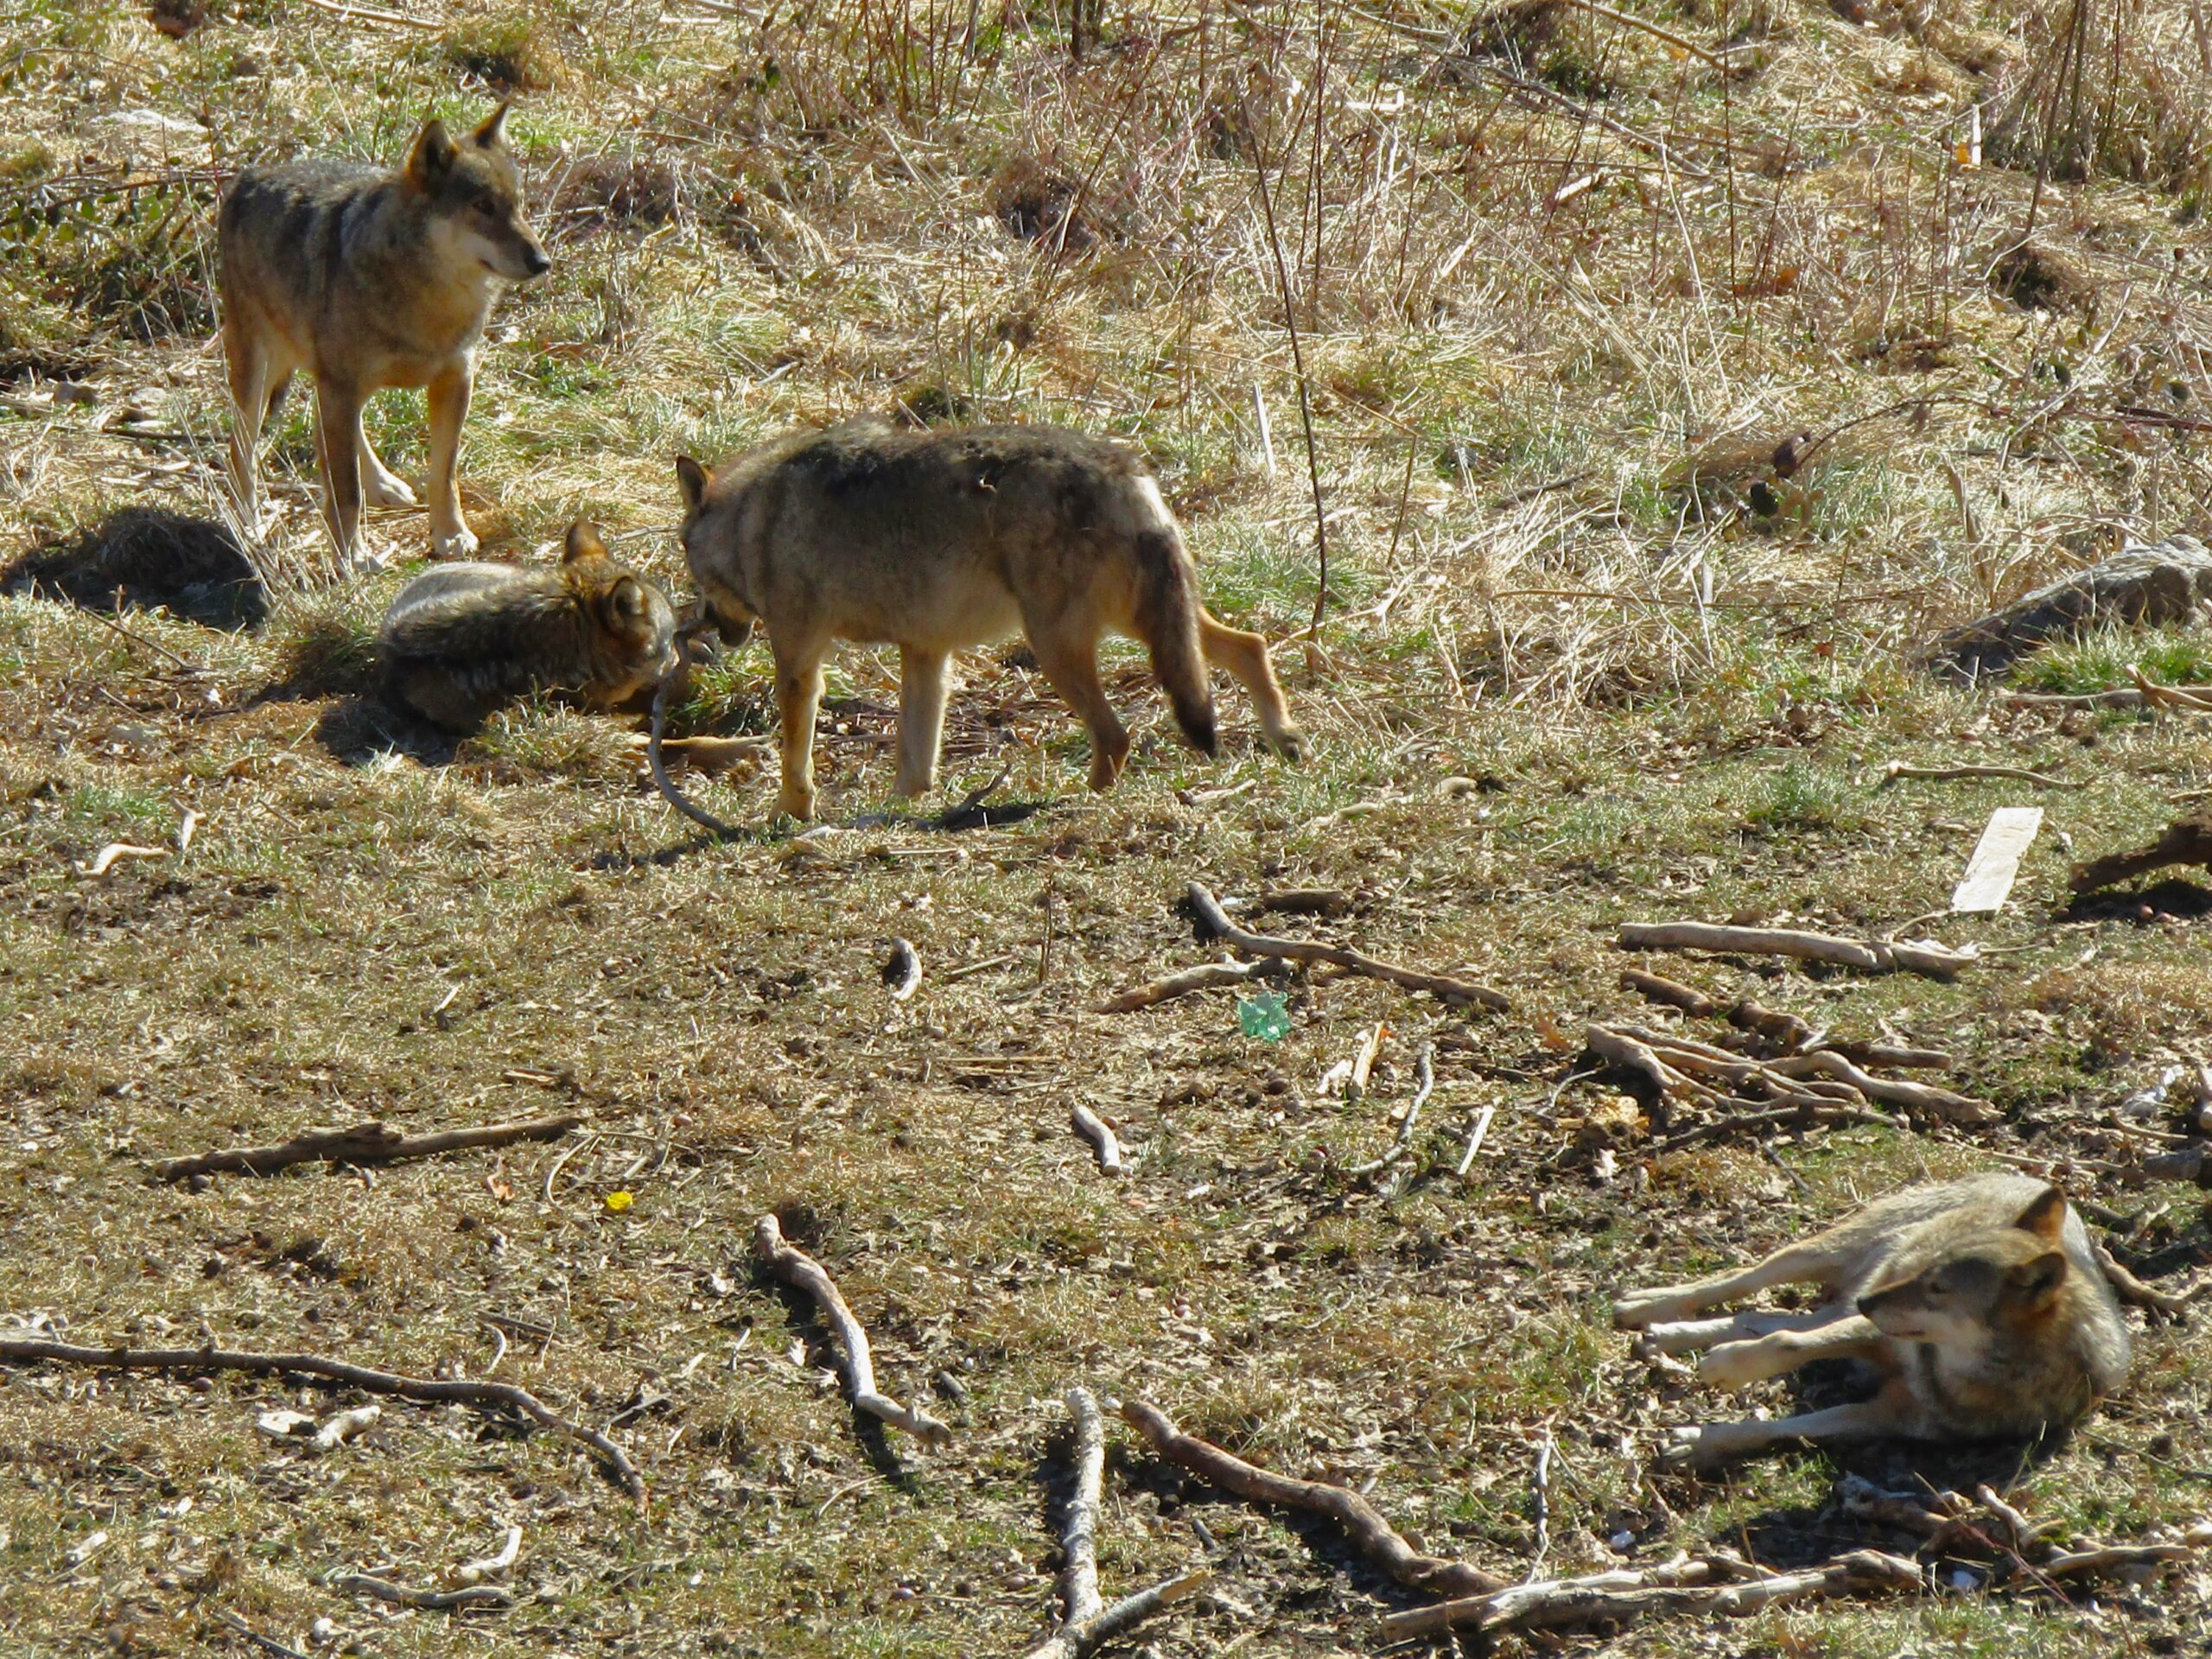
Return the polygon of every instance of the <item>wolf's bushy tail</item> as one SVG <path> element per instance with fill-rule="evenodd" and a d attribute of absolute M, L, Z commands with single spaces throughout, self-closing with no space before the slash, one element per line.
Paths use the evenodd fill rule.
<path fill-rule="evenodd" d="M 1135 536 L 1138 573 L 1137 632 L 1149 649 L 1154 674 L 1167 694 L 1179 725 L 1195 748 L 1211 757 L 1217 752 L 1216 721 L 1208 668 L 1199 632 L 1200 600 L 1194 568 L 1172 517 L 1159 500 L 1156 487 L 1146 480 L 1149 523 Z"/>

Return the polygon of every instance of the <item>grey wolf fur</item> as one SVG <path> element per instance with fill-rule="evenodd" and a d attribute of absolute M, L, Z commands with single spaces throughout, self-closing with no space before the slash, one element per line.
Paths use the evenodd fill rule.
<path fill-rule="evenodd" d="M 556 566 L 524 567 L 465 562 L 437 567 L 408 583 L 394 599 L 382 623 L 377 649 L 385 699 L 459 734 L 473 733 L 497 709 L 534 690 L 564 690 L 579 696 L 588 705 L 611 709 L 649 690 L 676 662 L 674 612 L 657 585 L 613 560 L 591 525 L 579 522 L 568 533 L 564 559 Z"/>
<path fill-rule="evenodd" d="M 429 494 L 433 551 L 439 557 L 467 558 L 478 546 L 461 514 L 454 478 L 460 430 L 470 401 L 478 344 L 500 284 L 543 275 L 550 263 L 524 218 L 518 174 L 504 137 L 506 104 L 457 143 L 436 119 L 423 126 L 404 167 L 395 173 L 325 158 L 244 169 L 225 198 L 219 218 L 224 339 L 234 413 L 231 468 L 248 522 L 257 519 L 256 458 L 262 425 L 301 368 L 315 377 L 318 402 L 317 441 L 327 518 L 341 560 L 350 567 L 359 559 L 361 502 L 408 506 L 416 497 L 374 454 L 359 420 L 365 399 L 385 387 L 426 387 L 430 442 Z"/>
<path fill-rule="evenodd" d="M 1708 1424 L 1675 1430 L 1670 1456 L 1704 1465 L 1756 1453 L 1789 1441 L 1891 1437 L 1941 1441 L 2024 1439 L 2072 1422 L 2124 1381 L 2131 1359 L 2131 1338 L 2083 1225 L 2057 1187 L 2019 1173 L 1995 1173 L 1908 1189 L 1872 1204 L 1815 1238 L 1780 1249 L 1751 1268 L 1681 1286 L 1635 1293 L 1616 1305 L 1616 1321 L 1667 1354 L 1705 1350 L 1698 1371 L 1706 1382 L 1738 1389 L 1821 1358 L 1855 1358 L 1872 1369 L 1878 1388 L 1871 1400 L 1774 1421 Z M 1821 1306 L 1807 1313 L 1751 1312 L 1701 1321 L 1692 1316 L 1778 1284 L 1814 1282 L 1829 1294 Z"/>
<path fill-rule="evenodd" d="M 934 786 L 951 654 L 1023 630 L 1042 671 L 1090 729 L 1091 787 L 1109 787 L 1122 771 L 1130 742 L 1096 676 L 1096 641 L 1109 630 L 1142 641 L 1188 741 L 1209 755 L 1217 747 L 1207 664 L 1224 667 L 1248 688 L 1269 743 L 1287 759 L 1302 759 L 1306 740 L 1291 720 L 1260 636 L 1224 626 L 1202 607 L 1195 570 L 1176 524 L 1141 459 L 1112 443 L 1057 427 L 1015 425 L 939 434 L 903 432 L 881 421 L 862 418 L 825 431 L 797 431 L 742 454 L 714 473 L 687 456 L 677 462 L 685 508 L 683 543 L 708 616 L 734 642 L 764 622 L 774 656 L 783 761 L 779 809 L 803 819 L 815 809 L 811 745 L 823 656 L 831 639 L 897 644 L 902 655 L 897 793 L 912 796 Z"/>

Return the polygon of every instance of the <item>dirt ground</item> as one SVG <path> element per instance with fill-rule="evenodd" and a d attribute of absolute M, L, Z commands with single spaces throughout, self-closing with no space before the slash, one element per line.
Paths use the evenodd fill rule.
<path fill-rule="evenodd" d="M 2085 124 L 2050 126 L 2063 33 L 2037 10 L 1812 6 L 1111 11 L 1079 60 L 1052 9 L 466 6 L 442 16 L 283 0 L 211 9 L 32 3 L 0 46 L 0 562 L 148 503 L 223 520 L 207 215 L 231 167 L 310 148 L 394 159 L 429 111 L 465 119 L 505 92 L 556 270 L 498 311 L 463 453 L 466 499 L 490 557 L 539 558 L 580 513 L 683 598 L 670 461 L 846 411 L 1070 421 L 1147 449 L 1222 615 L 1266 632 L 1314 759 L 1286 768 L 1225 680 L 1218 762 L 1185 749 L 1133 650 L 1109 660 L 1137 747 L 1120 786 L 1084 792 L 1085 740 L 1014 642 L 963 664 L 938 799 L 889 801 L 896 659 L 842 651 L 821 726 L 822 824 L 772 824 L 772 774 L 691 785 L 741 836 L 699 836 L 643 782 L 627 722 L 533 701 L 459 745 L 410 725 L 370 695 L 373 625 L 427 542 L 420 514 L 371 515 L 390 572 L 333 578 L 302 396 L 272 436 L 268 620 L 254 630 L 0 597 L 0 1191 L 13 1198 L 0 1326 L 83 1344 L 312 1352 L 423 1377 L 511 1380 L 622 1446 L 649 1494 L 634 1503 L 582 1445 L 501 1412 L 398 1401 L 327 1455 L 258 1425 L 369 1398 L 289 1376 L 0 1368 L 0 1626 L 25 1654 L 1020 1654 L 1052 1626 L 1069 1386 L 1152 1402 L 1252 1462 L 1357 1487 L 1421 1546 L 1518 1580 L 1726 1549 L 1781 1570 L 1920 1540 L 1845 1514 L 1838 1482 L 1999 1492 L 2060 1541 L 2158 1541 L 2212 1511 L 2204 1316 L 2146 1322 L 2126 1387 L 2059 1444 L 1800 1452 L 1700 1477 L 1656 1459 L 1668 1426 L 1792 1402 L 1778 1383 L 1733 1402 L 1630 1352 L 1612 1297 L 1762 1253 L 1905 1182 L 2008 1163 L 2060 1179 L 2124 1262 L 2172 1290 L 2212 1263 L 2204 1192 L 2173 1159 L 2204 1147 L 2192 1080 L 2212 1055 L 2211 877 L 2183 868 L 2077 904 L 2071 865 L 2148 841 L 2212 785 L 2202 715 L 2014 701 L 2212 677 L 2205 628 L 2104 632 L 2034 654 L 2001 686 L 1948 684 L 1919 659 L 1937 631 L 2136 537 L 2206 531 L 2203 183 L 2187 7 L 2097 18 Z M 1168 1658 L 1379 1652 L 1379 1616 L 1416 1605 L 1322 1525 L 1241 1503 L 1178 1472 L 1111 1421 L 1098 1554 L 1108 1599 L 1202 1564 L 1208 1588 L 1117 1647 Z M 2043 1582 L 1941 1548 L 1921 1593 L 1503 1640 L 1505 1649 L 1660 1655 L 2167 1654 L 2212 1649 L 2212 1575 L 2201 1552 L 2129 1580 Z M 1586 1052 L 1593 1021 L 1727 1035 L 1622 988 L 1632 966 L 1796 1015 L 1837 1039 L 1940 1048 L 1989 1119 L 1765 1128 L 1656 1149 L 1714 1112 L 1662 1109 Z M 1494 1013 L 1321 968 L 1282 981 L 1279 1037 L 1254 993 L 1223 988 L 1113 1014 L 1109 997 L 1217 957 L 1184 904 L 1198 880 L 1255 925 L 1497 987 Z M 562 1139 L 399 1163 L 161 1181 L 155 1162 L 374 1118 L 409 1134 L 563 1113 L 583 1121 Z M 1697 918 L 1981 947 L 1950 981 L 1615 945 L 1621 923 Z M 873 1339 L 881 1387 L 951 1426 L 937 1449 L 854 1415 L 819 1313 L 751 1260 L 762 1214 L 833 1274 Z M 1998 805 L 2047 813 L 2002 912 L 1948 912 L 1974 838 Z M 687 730 L 766 730 L 769 671 L 759 645 L 706 671 L 680 715 Z M 522 1529 L 501 1608 L 395 1609 L 340 1582 L 359 1573 L 438 1590 Z M 421 480 L 421 400 L 388 396 L 371 425 L 394 469 Z M 1128 1167 L 1109 1179 L 1069 1122 L 1082 1103 L 1119 1131 Z M 1314 494 L 1328 524 L 1332 592 L 1316 641 L 1300 640 L 1315 599 Z M 1356 1173 L 1393 1147 L 1426 1050 L 1435 1086 L 1395 1164 Z M 1889 761 L 2042 774 L 1884 784 Z M 2040 264 L 1997 268 L 2035 200 Z M 904 1001 L 882 972 L 901 937 L 924 969 Z M 1338 894 L 1318 915 L 1258 906 L 1308 888 Z M 1332 1079 L 1371 1045 L 1365 1089 Z"/>

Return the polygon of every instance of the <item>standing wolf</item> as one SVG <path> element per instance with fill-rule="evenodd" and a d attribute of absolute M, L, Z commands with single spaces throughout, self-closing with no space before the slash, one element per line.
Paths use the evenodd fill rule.
<path fill-rule="evenodd" d="M 416 497 L 376 456 L 360 424 L 365 400 L 385 387 L 427 387 L 430 448 L 429 495 L 433 552 L 439 557 L 467 558 L 478 546 L 461 514 L 454 479 L 460 430 L 470 401 L 478 343 L 500 284 L 543 275 L 550 262 L 524 218 L 518 169 L 504 138 L 505 103 L 459 143 L 436 119 L 425 124 L 399 172 L 321 158 L 244 169 L 230 190 L 219 214 L 223 332 L 235 416 L 231 462 L 240 503 L 250 522 L 258 515 L 256 459 L 261 428 L 299 369 L 315 376 L 318 395 L 317 449 L 324 479 L 327 517 L 342 563 L 357 563 L 363 494 L 376 505 L 412 505 Z"/>
<path fill-rule="evenodd" d="M 1670 1455 L 1705 1465 L 1762 1452 L 1794 1440 L 1897 1438 L 1943 1441 L 2025 1438 L 2071 1423 L 2124 1381 L 2131 1359 L 2131 1338 L 2084 1226 L 2058 1188 L 2022 1174 L 1999 1172 L 1909 1189 L 1873 1203 L 1814 1239 L 1783 1249 L 1748 1270 L 1630 1295 L 1616 1304 L 1616 1321 L 1667 1354 L 1704 1349 L 1700 1379 L 1734 1389 L 1786 1373 L 1817 1358 L 1865 1361 L 1879 1382 L 1871 1400 L 1769 1421 L 1722 1422 L 1674 1430 Z M 1821 1286 L 1828 1298 L 1809 1313 L 1746 1312 L 1728 1319 L 1694 1319 L 1695 1313 L 1796 1281 Z"/>
<path fill-rule="evenodd" d="M 1095 651 L 1103 633 L 1118 631 L 1144 642 L 1185 735 L 1205 753 L 1217 751 L 1208 662 L 1224 667 L 1248 688 L 1270 745 L 1293 761 L 1305 754 L 1260 636 L 1224 626 L 1202 607 L 1195 569 L 1156 485 L 1139 457 L 1105 441 L 1050 426 L 995 427 L 941 434 L 905 433 L 877 419 L 860 419 L 827 430 L 796 432 L 739 456 L 715 474 L 688 456 L 677 461 L 685 509 L 683 544 L 707 613 L 733 641 L 765 622 L 775 661 L 783 766 L 779 809 L 803 819 L 815 809 L 811 748 L 823 655 L 831 639 L 897 644 L 902 652 L 897 793 L 918 794 L 934 785 L 951 654 L 1023 630 L 1041 670 L 1090 729 L 1091 787 L 1109 787 L 1122 771 L 1130 742 L 1098 679 Z"/>

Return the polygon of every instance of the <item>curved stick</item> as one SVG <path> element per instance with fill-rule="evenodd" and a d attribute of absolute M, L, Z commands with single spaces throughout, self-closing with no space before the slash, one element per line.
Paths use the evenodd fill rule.
<path fill-rule="evenodd" d="M 566 1419 L 518 1384 L 485 1380 L 422 1378 L 372 1369 L 307 1353 L 257 1353 L 215 1349 L 162 1349 L 101 1348 L 33 1338 L 0 1338 L 0 1362 L 45 1361 L 108 1369 L 181 1371 L 231 1370 L 264 1375 L 298 1374 L 318 1376 L 374 1393 L 433 1403 L 458 1402 L 511 1407 L 544 1427 L 586 1444 L 605 1459 L 633 1498 L 645 1499 L 645 1484 L 626 1454 L 606 1435 Z"/>
<path fill-rule="evenodd" d="M 906 1431 L 933 1448 L 950 1443 L 950 1427 L 917 1408 L 906 1407 L 877 1391 L 869 1342 L 863 1326 L 852 1313 L 833 1280 L 817 1262 L 784 1240 L 778 1218 L 772 1213 L 763 1216 L 756 1224 L 755 1255 L 776 1275 L 815 1300 L 831 1327 L 844 1354 L 852 1406 L 861 1413 Z"/>
<path fill-rule="evenodd" d="M 1141 1433 L 1156 1454 L 1244 1500 L 1298 1510 L 1335 1521 L 1367 1559 L 1405 1588 L 1449 1597 L 1486 1596 L 1503 1587 L 1504 1581 L 1470 1564 L 1419 1554 L 1362 1496 L 1341 1485 L 1287 1477 L 1260 1469 L 1200 1439 L 1183 1433 L 1166 1414 L 1143 1402 L 1128 1401 L 1119 1408 L 1123 1419 Z"/>
<path fill-rule="evenodd" d="M 1074 1130 L 1091 1144 L 1101 1172 L 1108 1176 L 1118 1176 L 1123 1173 L 1122 1150 L 1114 1130 L 1093 1109 L 1078 1102 L 1071 1108 L 1071 1123 Z"/>
<path fill-rule="evenodd" d="M 1248 958 L 1273 957 L 1297 962 L 1329 963 L 1414 991 L 1428 991 L 1443 1001 L 1504 1011 L 1511 1007 L 1508 996 L 1486 985 L 1401 967 L 1351 949 L 1321 943 L 1250 933 L 1231 921 L 1211 891 L 1195 880 L 1188 886 L 1188 900 L 1205 930 Z"/>
<path fill-rule="evenodd" d="M 1710 951 L 1778 955 L 1847 967 L 1874 973 L 1904 971 L 1945 981 L 1979 959 L 1973 951 L 1955 951 L 1939 945 L 1879 940 L 1857 941 L 1801 931 L 1678 922 L 1654 924 L 1628 923 L 1620 926 L 1617 944 L 1624 949 L 1688 949 Z"/>
<path fill-rule="evenodd" d="M 697 806 L 674 785 L 665 768 L 662 753 L 669 687 L 691 666 L 690 642 L 688 639 L 678 646 L 678 661 L 658 683 L 652 703 L 647 750 L 648 767 L 657 787 L 664 798 L 683 815 L 723 840 L 741 838 L 747 833 Z"/>

